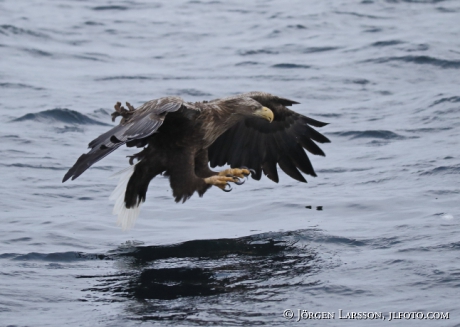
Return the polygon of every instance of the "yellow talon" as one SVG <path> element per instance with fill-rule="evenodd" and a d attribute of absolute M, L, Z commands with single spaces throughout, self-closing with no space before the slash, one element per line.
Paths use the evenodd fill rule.
<path fill-rule="evenodd" d="M 251 172 L 247 169 L 240 169 L 234 168 L 236 169 L 227 169 L 220 172 L 219 171 L 219 176 L 226 176 L 228 175 L 240 178 L 243 178 L 249 175 L 250 173 Z"/>
<path fill-rule="evenodd" d="M 229 177 L 216 175 L 204 179 L 205 183 L 216 186 L 223 190 L 225 190 L 226 186 L 227 186 L 228 182 L 235 182 L 235 180 L 233 177 Z"/>

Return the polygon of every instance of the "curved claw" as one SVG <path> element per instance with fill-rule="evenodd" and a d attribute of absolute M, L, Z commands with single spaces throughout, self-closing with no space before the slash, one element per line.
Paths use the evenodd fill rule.
<path fill-rule="evenodd" d="M 251 174 L 255 174 L 256 173 L 254 169 L 251 169 L 245 166 L 242 166 L 241 169 L 245 169 L 250 171 Z M 248 179 L 248 176 L 250 175 L 245 175 L 246 179 Z"/>
<path fill-rule="evenodd" d="M 236 182 L 233 182 L 237 185 L 243 185 L 245 183 L 245 179 L 241 179 L 237 177 L 233 177 L 234 181 Z"/>
<path fill-rule="evenodd" d="M 225 192 L 229 192 L 232 191 L 232 188 L 229 183 L 226 183 L 225 188 L 221 189 Z M 229 189 L 226 189 L 228 185 Z"/>

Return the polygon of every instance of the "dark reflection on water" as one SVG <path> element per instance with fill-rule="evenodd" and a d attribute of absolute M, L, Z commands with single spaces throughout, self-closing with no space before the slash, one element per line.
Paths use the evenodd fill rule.
<path fill-rule="evenodd" d="M 305 279 L 315 273 L 318 268 L 316 253 L 303 244 L 299 233 L 286 232 L 288 233 L 268 233 L 233 239 L 196 240 L 172 245 L 158 246 L 142 246 L 122 247 L 103 257 L 98 256 L 99 259 L 114 259 L 121 272 L 113 275 L 93 276 L 77 276 L 97 280 L 94 286 L 84 290 L 94 293 L 102 293 L 113 301 L 113 295 L 122 301 L 127 298 L 141 301 L 148 300 L 171 300 L 192 297 L 214 296 L 224 294 L 248 294 L 255 291 L 258 296 L 270 295 L 277 289 L 297 285 L 315 285 L 315 281 L 307 283 Z"/>

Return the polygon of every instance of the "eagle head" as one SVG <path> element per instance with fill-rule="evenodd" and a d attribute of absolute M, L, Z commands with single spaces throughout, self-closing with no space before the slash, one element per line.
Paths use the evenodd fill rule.
<path fill-rule="evenodd" d="M 225 103 L 222 103 L 224 107 L 228 108 L 233 114 L 237 114 L 241 115 L 245 117 L 252 117 L 256 116 L 267 120 L 271 123 L 274 118 L 274 114 L 272 110 L 264 106 L 257 101 L 251 98 L 247 97 L 236 97 L 232 98 L 226 99 Z"/>

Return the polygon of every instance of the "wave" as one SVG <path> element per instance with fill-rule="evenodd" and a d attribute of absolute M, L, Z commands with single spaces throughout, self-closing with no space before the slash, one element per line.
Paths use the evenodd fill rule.
<path fill-rule="evenodd" d="M 388 2 L 397 3 L 401 2 L 410 3 L 431 4 L 435 4 L 437 3 L 447 1 L 445 0 L 387 0 Z"/>
<path fill-rule="evenodd" d="M 60 108 L 56 108 L 35 113 L 30 113 L 18 118 L 12 120 L 11 122 L 19 122 L 30 121 L 51 123 L 52 122 L 61 122 L 70 124 L 93 125 L 99 125 L 112 126 L 105 123 L 100 122 L 89 117 L 76 111 L 67 109 Z"/>
<path fill-rule="evenodd" d="M 119 76 L 112 76 L 100 78 L 95 79 L 95 81 L 101 81 L 120 80 L 149 80 L 153 79 L 153 78 L 145 76 L 139 76 L 141 75 L 135 76 L 125 75 L 121 75 Z"/>
<path fill-rule="evenodd" d="M 442 98 L 433 102 L 430 106 L 431 107 L 432 107 L 445 102 L 455 103 L 460 102 L 460 96 L 451 96 L 453 97 L 448 97 Z"/>
<path fill-rule="evenodd" d="M 425 172 L 420 173 L 421 176 L 432 175 L 436 175 L 455 174 L 460 174 L 460 164 L 456 164 L 458 165 L 446 166 L 440 166 Z"/>
<path fill-rule="evenodd" d="M 89 60 L 93 61 L 106 62 L 106 60 L 99 58 L 95 56 L 89 55 L 72 55 L 71 57 L 78 59 Z"/>
<path fill-rule="evenodd" d="M 91 8 L 96 11 L 113 10 L 128 10 L 129 8 L 125 6 L 115 5 L 110 5 L 106 6 L 98 6 Z"/>
<path fill-rule="evenodd" d="M 177 90 L 174 90 L 170 92 L 175 95 L 180 95 L 199 96 L 211 96 L 211 94 L 195 89 L 181 89 Z"/>
<path fill-rule="evenodd" d="M 18 83 L 11 83 L 5 82 L 7 83 L 0 83 L 0 88 L 11 88 L 24 89 L 43 90 L 45 89 L 41 87 L 37 87 L 26 84 Z"/>
<path fill-rule="evenodd" d="M 439 190 L 434 190 L 428 191 L 428 193 L 433 194 L 438 196 L 451 195 L 455 195 L 460 194 L 460 189 L 448 190 L 441 189 Z"/>
<path fill-rule="evenodd" d="M 0 34 L 7 35 L 7 36 L 12 35 L 23 35 L 36 37 L 43 38 L 49 38 L 49 36 L 45 34 L 26 29 L 20 28 L 12 25 L 8 25 L 7 24 L 3 25 L 0 25 Z"/>
<path fill-rule="evenodd" d="M 90 115 L 97 118 L 110 119 L 111 119 L 110 114 L 111 116 L 111 112 L 109 110 L 102 108 L 92 111 L 94 112 L 88 115 Z"/>
<path fill-rule="evenodd" d="M 452 8 L 438 7 L 437 6 L 436 10 L 443 13 L 453 13 L 459 11 L 457 10 Z"/>
<path fill-rule="evenodd" d="M 278 54 L 278 51 L 271 50 L 267 49 L 260 49 L 258 50 L 245 50 L 239 51 L 239 54 L 243 56 L 251 55 L 266 54 Z"/>
<path fill-rule="evenodd" d="M 377 33 L 382 31 L 384 29 L 377 27 L 369 27 L 371 28 L 366 28 L 368 29 L 364 30 L 364 32 L 371 33 Z"/>
<path fill-rule="evenodd" d="M 379 19 L 385 19 L 385 17 L 372 15 L 364 14 L 353 12 L 349 12 L 335 11 L 334 13 L 338 14 L 349 15 L 355 16 L 361 18 Z"/>
<path fill-rule="evenodd" d="M 403 41 L 395 40 L 389 40 L 387 41 L 380 41 L 372 43 L 371 46 L 377 47 L 381 47 L 390 46 L 396 45 L 404 43 Z"/>
<path fill-rule="evenodd" d="M 323 52 L 335 50 L 340 48 L 338 47 L 332 47 L 328 46 L 330 47 L 310 47 L 306 48 L 301 51 L 303 53 L 310 53 Z"/>
<path fill-rule="evenodd" d="M 37 49 L 31 48 L 23 48 L 22 50 L 34 56 L 39 57 L 52 57 L 53 55 L 52 53 L 45 51 Z"/>
<path fill-rule="evenodd" d="M 439 59 L 434 57 L 426 56 L 403 56 L 401 57 L 388 57 L 373 59 L 366 60 L 361 62 L 385 63 L 396 61 L 411 63 L 423 65 L 430 65 L 439 67 L 444 68 L 449 68 L 460 69 L 460 60 L 453 60 Z"/>
<path fill-rule="evenodd" d="M 5 167 L 23 168 L 32 169 L 37 169 L 56 170 L 66 170 L 69 168 L 63 167 L 47 166 L 39 165 L 35 165 L 16 163 L 12 163 L 14 164 L 0 164 L 1 165 Z"/>
<path fill-rule="evenodd" d="M 66 252 L 46 253 L 42 253 L 32 252 L 30 253 L 24 254 L 8 253 L 0 254 L 0 259 L 9 259 L 23 261 L 31 261 L 29 260 L 37 261 L 60 262 L 70 262 L 79 260 L 86 259 L 85 255 L 78 252 Z"/>
<path fill-rule="evenodd" d="M 331 173 L 337 173 L 354 172 L 359 172 L 366 171 L 371 169 L 373 168 L 357 168 L 353 169 L 337 168 L 334 168 L 330 169 L 319 169 L 315 171 L 322 174 Z"/>
<path fill-rule="evenodd" d="M 78 132 L 80 133 L 84 131 L 83 129 L 76 126 L 67 126 L 67 125 L 62 128 L 59 127 L 55 128 L 55 131 L 60 134 L 64 133 L 73 132 Z"/>
<path fill-rule="evenodd" d="M 238 53 L 239 55 L 244 56 L 264 54 L 270 54 L 289 53 L 293 53 L 306 54 L 324 52 L 340 49 L 340 47 L 331 46 L 309 47 L 300 47 L 293 45 L 287 44 L 289 45 L 284 45 L 282 49 L 275 49 L 267 48 L 255 50 L 240 50 Z"/>
<path fill-rule="evenodd" d="M 354 84 L 365 85 L 371 83 L 369 80 L 362 78 L 359 78 L 355 79 L 351 79 L 351 80 L 349 79 L 345 80 L 345 83 L 350 83 Z"/>
<path fill-rule="evenodd" d="M 426 252 L 435 250 L 439 250 L 458 251 L 460 248 L 460 242 L 450 242 L 452 243 L 448 243 L 431 246 L 420 246 L 402 249 L 398 250 L 398 252 Z M 444 213 L 440 213 L 438 214 L 434 214 L 437 216 L 441 215 L 445 215 Z M 458 278 L 455 280 L 458 281 Z"/>
<path fill-rule="evenodd" d="M 240 62 L 234 65 L 237 66 L 249 66 L 258 65 L 261 63 L 254 61 L 243 61 L 245 62 Z"/>
<path fill-rule="evenodd" d="M 336 113 L 315 113 L 316 116 L 332 118 L 338 118 L 343 116 L 342 114 Z"/>
<path fill-rule="evenodd" d="M 270 66 L 274 68 L 289 69 L 293 69 L 300 68 L 304 69 L 309 68 L 312 66 L 304 65 L 295 64 L 287 63 L 279 63 L 281 64 L 277 64 Z"/>
<path fill-rule="evenodd" d="M 405 132 L 414 133 L 433 133 L 446 131 L 452 129 L 452 127 L 443 127 L 441 128 L 424 128 L 412 129 L 408 129 L 404 130 Z"/>
<path fill-rule="evenodd" d="M 351 139 L 362 138 L 368 138 L 383 139 L 387 140 L 394 139 L 396 140 L 405 139 L 406 137 L 398 134 L 391 131 L 385 130 L 368 130 L 364 131 L 349 131 L 343 132 L 327 133 L 330 134 L 346 137 L 351 137 Z"/>
<path fill-rule="evenodd" d="M 286 26 L 289 28 L 300 29 L 307 29 L 307 27 L 304 27 L 306 26 L 299 24 L 295 24 L 297 25 L 290 25 Z"/>
<path fill-rule="evenodd" d="M 104 24 L 100 22 L 91 21 L 87 21 L 83 24 L 90 26 L 104 26 Z"/>

